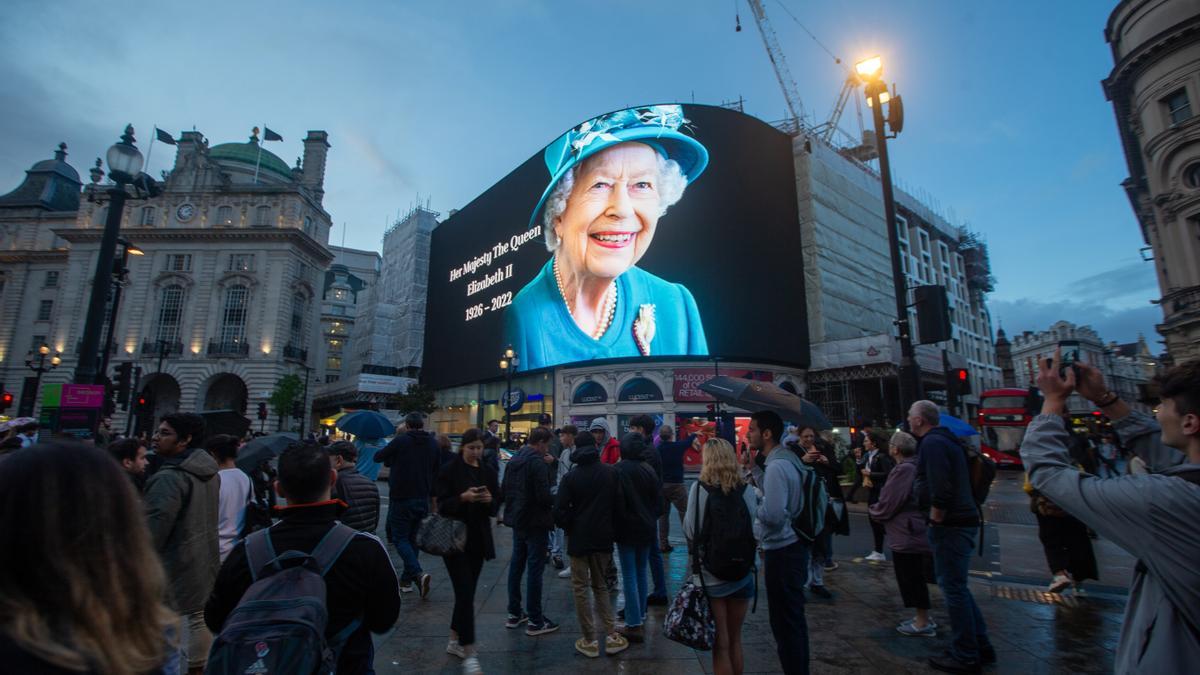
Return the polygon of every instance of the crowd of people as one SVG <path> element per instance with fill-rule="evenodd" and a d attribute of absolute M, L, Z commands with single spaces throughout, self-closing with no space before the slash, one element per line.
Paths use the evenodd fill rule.
<path fill-rule="evenodd" d="M 512 529 L 505 626 L 535 638 L 560 630 L 542 601 L 545 568 L 570 581 L 580 636 L 574 648 L 588 659 L 619 653 L 647 641 L 646 612 L 671 601 L 662 566 L 673 506 L 687 542 L 690 577 L 702 591 L 712 618 L 712 669 L 719 674 L 743 672 L 743 624 L 762 583 L 781 671 L 809 673 L 810 656 L 806 601 L 833 599 L 822 578 L 833 569 L 833 535 L 848 531 L 838 458 L 815 428 L 786 426 L 778 414 L 764 409 L 751 415 L 744 453 L 722 438 L 682 437 L 648 416 L 637 416 L 618 439 L 601 417 L 582 429 L 541 420 L 510 460 L 501 463 L 495 429 L 466 429 L 456 451 L 414 412 L 390 442 L 372 447 L 346 442 L 295 442 L 270 465 L 239 466 L 243 438 L 205 434 L 204 419 L 184 412 L 164 415 L 150 440 L 110 438 L 105 447 L 57 439 L 39 443 L 28 419 L 0 428 L 0 514 L 0 663 L 18 673 L 105 673 L 266 672 L 265 658 L 296 658 L 309 647 L 337 673 L 373 673 L 373 633 L 387 632 L 398 620 L 403 593 L 429 596 L 431 575 L 420 564 L 434 520 L 450 526 L 442 561 L 454 593 L 446 652 L 461 659 L 464 673 L 483 673 L 476 628 L 476 594 L 484 564 L 496 558 L 499 525 Z M 1021 451 L 1055 592 L 1097 576 L 1089 532 L 1108 538 L 1139 558 L 1116 653 L 1116 672 L 1178 672 L 1200 654 L 1200 580 L 1194 563 L 1200 551 L 1190 528 L 1200 513 L 1200 363 L 1180 365 L 1161 376 L 1157 420 L 1132 410 L 1107 388 L 1099 371 L 1083 363 L 1060 370 L 1056 357 L 1041 368 L 1042 414 L 1031 423 Z M 874 544 L 868 560 L 891 559 L 900 600 L 915 614 L 895 626 L 902 636 L 936 638 L 928 585 L 937 583 L 949 620 L 949 642 L 928 664 L 944 672 L 973 673 L 998 658 L 967 580 L 981 525 L 979 458 L 943 425 L 936 404 L 917 400 L 908 411 L 904 432 L 865 431 L 852 465 L 867 502 Z M 1083 466 L 1063 418 L 1064 401 L 1074 391 L 1092 401 L 1113 421 L 1118 443 L 1141 457 L 1149 473 L 1101 476 Z M 319 606 L 309 623 L 270 614 L 287 593 L 291 607 Z M 380 524 L 379 465 L 390 466 L 388 518 Z M 682 463 L 689 448 L 701 452 L 701 473 L 689 486 Z M 376 531 L 381 524 L 400 561 L 399 575 Z M 684 621 L 672 608 L 662 622 Z"/>

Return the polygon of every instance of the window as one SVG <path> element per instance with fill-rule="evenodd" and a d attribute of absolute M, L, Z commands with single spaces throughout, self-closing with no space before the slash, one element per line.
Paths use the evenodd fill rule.
<path fill-rule="evenodd" d="M 344 347 L 345 340 L 343 339 L 332 338 L 327 340 L 328 350 L 331 353 L 341 353 Z"/>
<path fill-rule="evenodd" d="M 46 344 L 46 335 L 33 335 L 30 350 L 31 351 L 36 353 L 38 349 L 41 345 Z"/>
<path fill-rule="evenodd" d="M 157 340 L 164 340 L 172 344 L 179 341 L 184 291 L 183 287 L 179 285 L 170 285 L 163 288 L 160 292 L 159 310 L 157 315 L 155 335 Z"/>
<path fill-rule="evenodd" d="M 51 270 L 46 272 L 44 282 L 44 288 L 55 288 L 58 286 L 59 276 L 59 271 Z"/>
<path fill-rule="evenodd" d="M 331 356 L 327 358 L 326 365 L 326 369 L 330 371 L 340 371 L 342 366 L 342 360 L 340 356 Z"/>
<path fill-rule="evenodd" d="M 257 206 L 254 224 L 257 227 L 266 227 L 270 226 L 270 206 Z"/>
<path fill-rule="evenodd" d="M 303 229 L 306 234 L 313 235 L 313 221 L 310 216 L 306 216 L 304 219 Z"/>
<path fill-rule="evenodd" d="M 230 255 L 228 271 L 252 271 L 254 266 L 254 254 L 235 253 Z"/>
<path fill-rule="evenodd" d="M 945 242 L 938 241 L 938 247 L 940 270 L 941 271 L 938 282 L 946 286 L 952 277 L 951 272 L 951 266 L 949 250 Z"/>
<path fill-rule="evenodd" d="M 1169 119 L 1172 125 L 1181 123 L 1192 117 L 1192 112 L 1186 91 L 1181 88 L 1171 93 L 1162 101 L 1167 110 Z"/>
<path fill-rule="evenodd" d="M 226 346 L 243 342 L 245 338 L 245 328 L 247 315 L 248 287 L 241 285 L 233 285 L 226 290 L 222 315 L 222 323 L 220 337 L 221 344 Z"/>
<path fill-rule="evenodd" d="M 217 212 L 216 225 L 220 226 L 229 227 L 233 226 L 233 208 L 230 206 L 220 206 Z"/>
<path fill-rule="evenodd" d="M 902 271 L 906 276 L 911 276 L 912 272 L 908 263 L 910 257 L 907 243 L 899 243 L 898 246 L 900 260 Z"/>
<path fill-rule="evenodd" d="M 1185 185 L 1193 189 L 1200 188 L 1200 162 L 1195 162 L 1186 167 L 1183 173 L 1183 181 Z"/>
<path fill-rule="evenodd" d="M 326 374 L 325 381 L 327 384 L 336 382 L 340 380 L 340 374 L 334 373 Z"/>
<path fill-rule="evenodd" d="M 290 325 L 290 337 L 289 344 L 296 347 L 300 347 L 307 343 L 304 336 L 305 316 L 308 304 L 307 299 L 304 295 L 298 293 L 293 296 L 292 309 L 292 313 Z"/>
<path fill-rule="evenodd" d="M 141 213 L 140 224 L 143 226 L 152 226 L 155 224 L 156 216 L 156 211 L 155 207 L 149 206 L 141 208 Z"/>
<path fill-rule="evenodd" d="M 191 270 L 191 254 L 171 254 L 167 256 L 166 265 L 166 271 L 183 272 Z"/>
<path fill-rule="evenodd" d="M 333 290 L 332 295 L 334 300 L 339 301 L 346 301 L 349 297 L 349 291 L 345 289 L 338 288 Z"/>
<path fill-rule="evenodd" d="M 899 215 L 895 215 L 896 222 L 897 236 L 899 241 L 904 242 L 908 242 L 908 226 L 907 219 Z"/>
<path fill-rule="evenodd" d="M 329 335 L 338 335 L 343 336 L 348 335 L 348 327 L 344 322 L 338 321 L 334 321 L 330 323 L 329 331 Z"/>
<path fill-rule="evenodd" d="M 41 300 L 38 310 L 37 317 L 37 321 L 50 321 L 52 316 L 54 303 L 53 300 Z"/>

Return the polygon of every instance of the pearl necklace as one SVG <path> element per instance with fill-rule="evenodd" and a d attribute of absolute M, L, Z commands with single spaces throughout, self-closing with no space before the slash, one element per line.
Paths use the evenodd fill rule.
<path fill-rule="evenodd" d="M 605 298 L 601 310 L 602 320 L 590 335 L 593 340 L 599 340 L 613 323 L 617 301 L 618 290 L 615 281 L 612 281 L 605 293 Z M 572 305 L 567 299 L 558 264 L 558 259 L 555 255 L 552 265 L 557 288 L 569 314 L 574 318 L 574 313 Z"/>

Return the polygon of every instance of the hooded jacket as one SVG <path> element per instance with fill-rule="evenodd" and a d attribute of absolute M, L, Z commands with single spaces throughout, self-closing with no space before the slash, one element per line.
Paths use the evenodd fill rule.
<path fill-rule="evenodd" d="M 1030 423 L 1020 451 L 1033 488 L 1101 535 L 1139 558 L 1128 597 L 1122 629 L 1115 654 L 1114 673 L 1189 672 L 1200 659 L 1200 542 L 1195 535 L 1200 516 L 1200 487 L 1175 475 L 1200 471 L 1200 465 L 1186 463 L 1183 453 L 1161 443 L 1161 429 L 1155 420 L 1142 413 L 1133 412 L 1113 424 L 1123 444 L 1141 458 L 1156 473 L 1104 479 L 1076 470 L 1068 451 L 1069 437 L 1060 417 L 1040 414 Z"/>
<path fill-rule="evenodd" d="M 395 437 L 390 443 L 375 454 L 374 461 L 395 468 L 389 472 L 389 499 L 393 501 L 404 499 L 427 499 L 434 494 L 434 481 L 441 467 L 441 450 L 433 435 L 422 429 L 415 429 Z"/>
<path fill-rule="evenodd" d="M 598 417 L 592 421 L 589 427 L 589 435 L 592 429 L 600 428 L 604 431 L 606 442 L 600 450 L 600 457 L 602 462 L 606 464 L 616 464 L 620 458 L 620 442 L 612 436 L 611 429 L 605 417 Z"/>
<path fill-rule="evenodd" d="M 172 608 L 183 614 L 198 612 L 203 609 L 220 567 L 218 536 L 219 486 L 218 465 L 209 453 L 194 447 L 179 456 L 164 459 L 161 468 L 148 480 L 143 500 L 152 542 L 164 566 L 171 590 Z"/>
<path fill-rule="evenodd" d="M 621 495 L 617 507 L 617 518 L 615 539 L 619 544 L 651 545 L 656 537 L 656 524 L 661 496 L 657 474 L 646 461 L 645 437 L 638 433 L 628 433 L 622 440 L 620 446 L 621 459 L 614 467 L 619 477 Z"/>
<path fill-rule="evenodd" d="M 574 557 L 611 552 L 614 541 L 614 513 L 620 494 L 617 469 L 600 461 L 600 454 L 593 443 L 575 449 L 572 455 L 573 467 L 560 481 L 554 512 L 555 524 L 566 531 L 568 555 Z"/>
<path fill-rule="evenodd" d="M 524 446 L 515 457 L 509 460 L 504 475 L 502 489 L 504 500 L 504 524 L 516 530 L 524 532 L 537 531 L 548 531 L 554 528 L 552 511 L 555 500 L 550 490 L 550 467 L 544 459 L 542 454 L 530 446 Z"/>
<path fill-rule="evenodd" d="M 966 452 L 954 434 L 943 426 L 931 428 L 918 442 L 916 490 L 920 507 L 924 512 L 933 506 L 943 511 L 943 519 L 940 525 L 948 527 L 977 527 L 979 523 L 979 512 L 974 500 L 966 459 Z"/>

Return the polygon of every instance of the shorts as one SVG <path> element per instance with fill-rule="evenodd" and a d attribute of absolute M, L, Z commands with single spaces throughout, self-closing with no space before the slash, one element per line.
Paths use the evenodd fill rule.
<path fill-rule="evenodd" d="M 751 572 L 746 577 L 739 581 L 729 582 L 713 585 L 707 585 L 706 594 L 710 598 L 751 599 L 756 595 L 755 573 Z"/>

